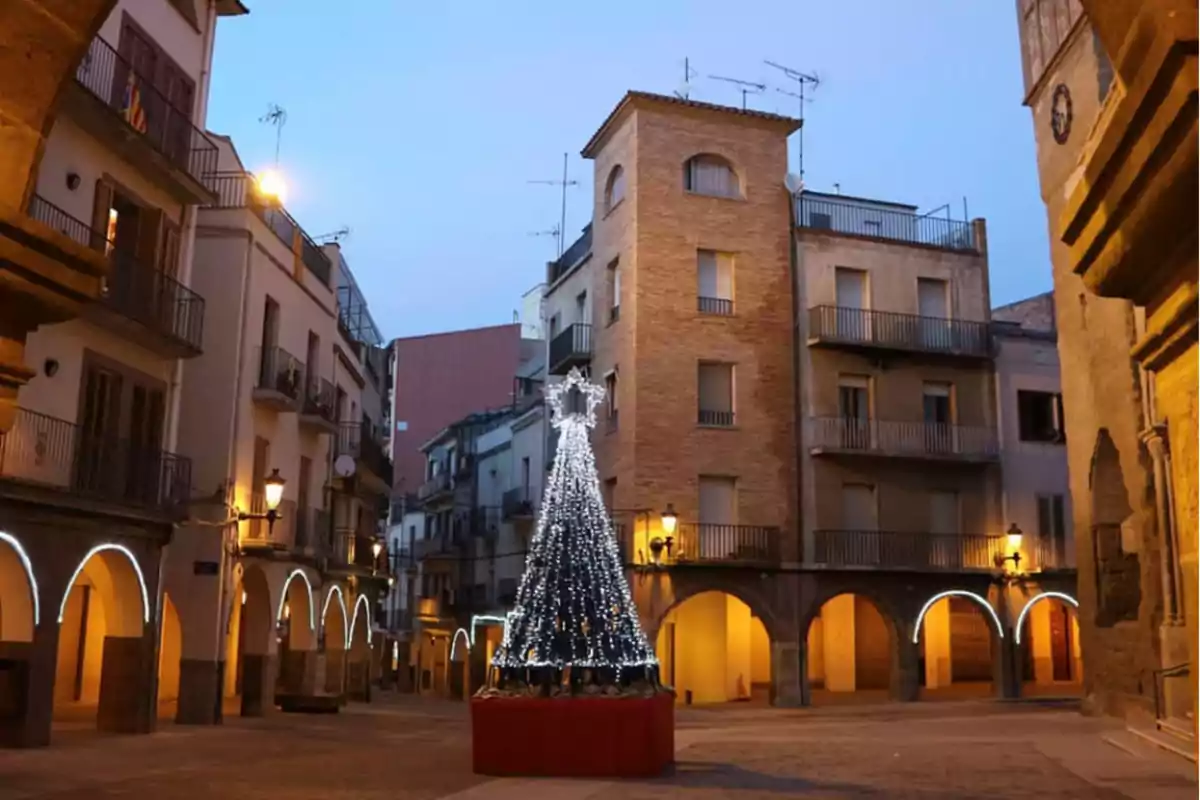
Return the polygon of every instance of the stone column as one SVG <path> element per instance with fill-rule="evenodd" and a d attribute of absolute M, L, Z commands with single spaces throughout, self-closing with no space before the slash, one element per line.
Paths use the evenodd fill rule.
<path fill-rule="evenodd" d="M 325 693 L 341 696 L 344 700 L 346 691 L 345 682 L 345 673 L 346 653 L 344 649 L 329 648 L 324 652 L 324 671 L 325 675 L 324 688 Z"/>
<path fill-rule="evenodd" d="M 217 724 L 221 721 L 222 665 L 214 661 L 195 659 L 181 659 L 180 664 L 179 696 L 175 721 L 179 724 L 193 724 L 202 725 Z"/>
<path fill-rule="evenodd" d="M 274 711 L 274 692 L 276 675 L 274 655 L 266 654 L 254 654 L 246 653 L 242 658 L 242 692 L 241 715 L 252 717 L 265 716 Z"/>
<path fill-rule="evenodd" d="M 911 634 L 901 630 L 896 650 L 893 656 L 889 694 L 891 700 L 903 702 L 913 702 L 919 698 L 920 678 L 918 645 L 912 641 Z"/>
<path fill-rule="evenodd" d="M 771 704 L 780 707 L 796 707 L 808 704 L 805 695 L 807 687 L 803 671 L 805 667 L 804 644 L 799 642 L 772 642 L 771 647 L 772 683 Z"/>
<path fill-rule="evenodd" d="M 41 747 L 50 744 L 57 655 L 58 625 L 44 623 L 35 629 L 33 642 L 0 642 L 0 710 L 0 747 Z"/>
<path fill-rule="evenodd" d="M 147 629 L 141 637 L 125 637 L 107 636 L 104 641 L 97 721 L 98 730 L 122 733 L 151 733 L 156 725 L 157 709 L 155 705 L 154 679 L 157 666 L 154 640 Z"/>

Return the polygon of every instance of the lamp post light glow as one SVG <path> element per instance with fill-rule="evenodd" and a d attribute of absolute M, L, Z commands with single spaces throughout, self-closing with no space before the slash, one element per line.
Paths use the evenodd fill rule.
<path fill-rule="evenodd" d="M 1022 557 L 1020 551 L 1023 535 L 1021 528 L 1014 522 L 1010 526 L 1006 533 L 1007 548 L 1012 552 L 1008 554 L 997 552 L 995 558 L 996 567 L 1003 569 L 1006 561 L 1012 561 L 1014 573 L 1019 570 Z"/>
<path fill-rule="evenodd" d="M 678 516 L 672 504 L 669 502 L 666 508 L 661 515 L 662 527 L 663 533 L 667 536 L 673 536 L 677 526 Z"/>
<path fill-rule="evenodd" d="M 281 504 L 286 481 L 275 468 L 265 479 L 263 486 L 265 504 L 267 509 L 265 513 L 239 511 L 237 515 L 238 521 L 253 520 L 266 520 L 268 524 L 268 536 L 273 530 L 273 526 L 280 516 L 278 510 L 279 505 Z"/>
<path fill-rule="evenodd" d="M 260 196 L 273 204 L 282 205 L 285 201 L 287 189 L 285 180 L 280 172 L 274 169 L 268 169 L 256 176 L 256 187 Z"/>

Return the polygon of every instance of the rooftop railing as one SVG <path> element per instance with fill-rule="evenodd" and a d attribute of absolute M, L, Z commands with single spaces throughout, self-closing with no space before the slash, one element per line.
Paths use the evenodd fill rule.
<path fill-rule="evenodd" d="M 797 226 L 806 229 L 826 231 L 956 251 L 978 252 L 972 225 L 968 222 L 917 214 L 913 211 L 897 208 L 888 208 L 871 202 L 825 195 L 801 194 L 796 197 Z"/>

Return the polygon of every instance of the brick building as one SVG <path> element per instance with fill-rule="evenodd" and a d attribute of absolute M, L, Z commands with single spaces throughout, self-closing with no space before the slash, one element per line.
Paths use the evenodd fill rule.
<path fill-rule="evenodd" d="M 1079 533 L 1079 587 L 1087 701 L 1092 710 L 1125 718 L 1130 727 L 1194 753 L 1197 640 L 1196 532 L 1197 528 L 1197 302 L 1196 5 L 1178 0 L 1133 4 L 1070 0 L 1022 0 L 1018 5 L 1026 95 L 1036 134 L 1039 176 L 1049 222 L 1075 528 Z"/>

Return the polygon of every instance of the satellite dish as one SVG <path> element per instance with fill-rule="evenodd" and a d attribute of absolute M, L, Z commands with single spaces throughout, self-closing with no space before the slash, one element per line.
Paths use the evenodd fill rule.
<path fill-rule="evenodd" d="M 802 180 L 796 175 L 788 172 L 785 176 L 784 182 L 785 186 L 791 194 L 796 195 L 803 191 L 804 186 Z"/>
<path fill-rule="evenodd" d="M 355 459 L 347 454 L 342 454 L 335 459 L 333 467 L 335 474 L 339 477 L 343 478 L 348 477 L 354 474 L 356 467 Z"/>

